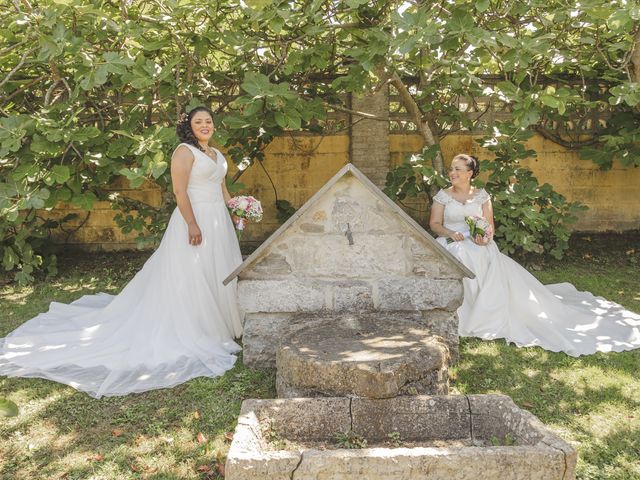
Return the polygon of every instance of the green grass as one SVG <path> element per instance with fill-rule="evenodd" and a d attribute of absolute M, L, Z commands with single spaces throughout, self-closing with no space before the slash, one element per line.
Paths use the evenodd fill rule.
<path fill-rule="evenodd" d="M 240 357 L 235 367 L 219 379 L 198 378 L 174 388 L 97 400 L 66 386 L 42 379 L 0 378 L 0 397 L 6 397 L 20 405 L 20 416 L 13 418 L 0 418 L 0 479 L 184 479 L 208 479 L 219 478 L 215 471 L 216 457 L 223 459 L 230 445 L 225 434 L 234 430 L 242 399 L 250 398 L 271 398 L 275 396 L 273 374 L 245 368 Z M 24 321 L 47 309 L 50 301 L 69 302 L 83 295 L 104 291 L 112 293 L 119 291 L 147 259 L 148 254 L 82 254 L 62 258 L 59 277 L 53 280 L 41 282 L 32 287 L 18 288 L 6 286 L 0 290 L 0 338 Z"/>
<path fill-rule="evenodd" d="M 63 385 L 40 379 L 0 378 L 0 397 L 8 397 L 20 406 L 20 416 L 0 419 L 0 479 L 214 479 L 216 458 L 224 458 L 230 444 L 225 434 L 234 428 L 243 398 L 271 398 L 275 396 L 273 374 L 243 367 L 240 359 L 234 368 L 218 379 L 198 378 L 172 389 L 96 400 Z M 517 404 L 530 411 L 579 450 L 578 479 L 640 479 L 640 350 L 575 358 L 534 348 L 517 348 L 500 341 L 461 340 L 461 361 L 451 369 L 453 393 L 501 393 L 511 396 Z M 114 293 L 120 290 L 139 268 L 149 254 L 79 254 L 62 257 L 59 277 L 23 289 L 6 285 L 0 289 L 0 337 L 47 308 L 50 301 L 70 302 L 82 295 L 103 291 Z M 640 312 L 639 252 L 629 252 L 639 243 L 640 236 L 575 238 L 570 256 L 562 261 L 549 262 L 533 273 L 545 283 L 567 281 Z"/>

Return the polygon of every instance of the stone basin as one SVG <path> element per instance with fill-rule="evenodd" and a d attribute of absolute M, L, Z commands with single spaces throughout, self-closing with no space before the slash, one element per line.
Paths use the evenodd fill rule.
<path fill-rule="evenodd" d="M 288 398 L 326 396 L 355 396 L 371 398 L 387 398 L 409 394 L 443 395 L 448 393 L 449 348 L 441 337 L 432 335 L 429 330 L 412 322 L 369 315 L 363 316 L 345 315 L 306 326 L 292 333 L 283 340 L 276 356 L 277 377 L 276 382 L 278 396 Z"/>
<path fill-rule="evenodd" d="M 510 398 L 502 395 L 434 396 L 419 395 L 382 399 L 348 398 L 310 398 L 244 401 L 226 464 L 226 479 L 231 480 L 288 480 L 295 479 L 370 480 L 396 479 L 407 480 L 457 480 L 478 478 L 516 480 L 575 480 L 576 452 L 572 447 L 545 427 L 534 415 L 516 406 Z M 368 448 L 347 449 L 338 440 L 339 436 L 348 432 L 355 438 L 366 440 Z M 381 446 L 389 443 L 391 437 L 398 447 Z"/>

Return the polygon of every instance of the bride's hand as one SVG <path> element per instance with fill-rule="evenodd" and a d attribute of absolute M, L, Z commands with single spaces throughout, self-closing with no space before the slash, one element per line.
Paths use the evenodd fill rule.
<path fill-rule="evenodd" d="M 486 246 L 490 242 L 490 238 L 486 238 L 486 240 L 483 236 L 479 235 L 476 235 L 473 239 L 474 243 L 481 246 Z"/>
<path fill-rule="evenodd" d="M 189 244 L 195 246 L 200 245 L 202 241 L 202 235 L 201 231 L 196 223 L 189 223 L 188 228 Z"/>
<path fill-rule="evenodd" d="M 454 232 L 448 237 L 455 241 L 460 241 L 464 240 L 464 236 L 462 233 L 458 232 Z"/>

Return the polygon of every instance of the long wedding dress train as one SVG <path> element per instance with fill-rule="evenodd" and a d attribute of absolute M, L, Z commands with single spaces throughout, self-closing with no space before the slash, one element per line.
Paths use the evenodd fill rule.
<path fill-rule="evenodd" d="M 195 156 L 187 190 L 203 239 L 201 245 L 193 246 L 188 243 L 187 225 L 176 207 L 159 247 L 125 288 L 116 296 L 101 294 L 84 296 L 70 304 L 51 303 L 49 311 L 28 321 L 0 341 L 0 375 L 47 378 L 73 387 L 95 397 L 119 395 L 173 386 L 199 376 L 219 376 L 233 366 L 240 348 L 232 339 L 242 334 L 241 319 L 237 308 L 235 282 L 223 287 L 222 281 L 242 260 L 233 225 L 224 202 L 221 186 L 227 171 L 227 162 L 219 151 L 216 161 L 191 145 L 187 145 Z"/>
<path fill-rule="evenodd" d="M 463 233 L 466 237 L 463 241 L 447 243 L 446 237 L 436 239 L 476 275 L 476 279 L 464 279 L 464 302 L 458 310 L 459 335 L 487 339 L 503 338 L 520 346 L 538 346 L 551 351 L 562 351 L 572 356 L 640 348 L 640 315 L 629 311 L 620 305 L 587 292 L 581 292 L 569 283 L 544 285 L 516 262 L 500 252 L 494 242 L 486 246 L 479 246 L 468 237 L 469 229 L 465 222 L 465 217 L 475 215 L 482 216 L 482 204 L 489 200 L 488 194 L 482 188 L 465 204 L 459 202 L 442 190 L 433 199 L 444 206 L 444 227 Z"/>

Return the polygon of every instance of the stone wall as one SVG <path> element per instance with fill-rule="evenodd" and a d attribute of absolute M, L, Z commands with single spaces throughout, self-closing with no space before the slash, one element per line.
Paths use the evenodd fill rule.
<path fill-rule="evenodd" d="M 612 171 L 601 171 L 591 162 L 578 159 L 577 153 L 566 149 L 536 135 L 529 142 L 528 147 L 538 151 L 538 158 L 524 163 L 534 171 L 540 181 L 550 183 L 570 200 L 578 200 L 590 207 L 583 213 L 574 228 L 579 231 L 622 231 L 640 228 L 640 197 L 636 194 L 640 182 L 640 168 L 625 168 L 615 161 Z M 350 159 L 350 142 L 348 134 L 331 136 L 296 136 L 276 138 L 266 150 L 265 166 L 276 186 L 279 198 L 289 200 L 297 209 L 307 200 Z M 68 239 L 67 243 L 95 249 L 122 249 L 133 248 L 135 235 L 123 235 L 112 220 L 114 213 L 107 202 L 98 202 L 85 225 Z M 246 171 L 239 180 L 247 187 L 242 193 L 252 194 L 263 201 L 265 216 L 263 222 L 249 227 L 242 238 L 245 243 L 255 245 L 266 239 L 279 225 L 276 215 L 274 190 L 265 173 L 259 166 L 255 165 Z M 479 137 L 467 135 L 449 135 L 442 143 L 445 160 L 449 160 L 456 152 L 470 152 L 486 159 L 488 153 L 474 141 Z M 422 143 L 420 135 L 393 135 L 389 136 L 390 161 L 394 165 L 401 163 L 405 155 L 420 151 Z M 155 205 L 159 202 L 159 195 L 150 184 L 131 191 L 124 180 L 113 188 Z M 406 211 L 423 225 L 427 225 L 428 212 L 422 200 L 408 200 Z M 80 217 L 69 226 L 76 224 L 85 218 L 86 212 L 65 208 L 53 212 L 53 216 L 62 216 L 69 211 L 78 212 Z M 56 239 L 65 242 L 67 235 L 60 231 Z M 232 165 L 229 173 L 235 173 Z"/>

